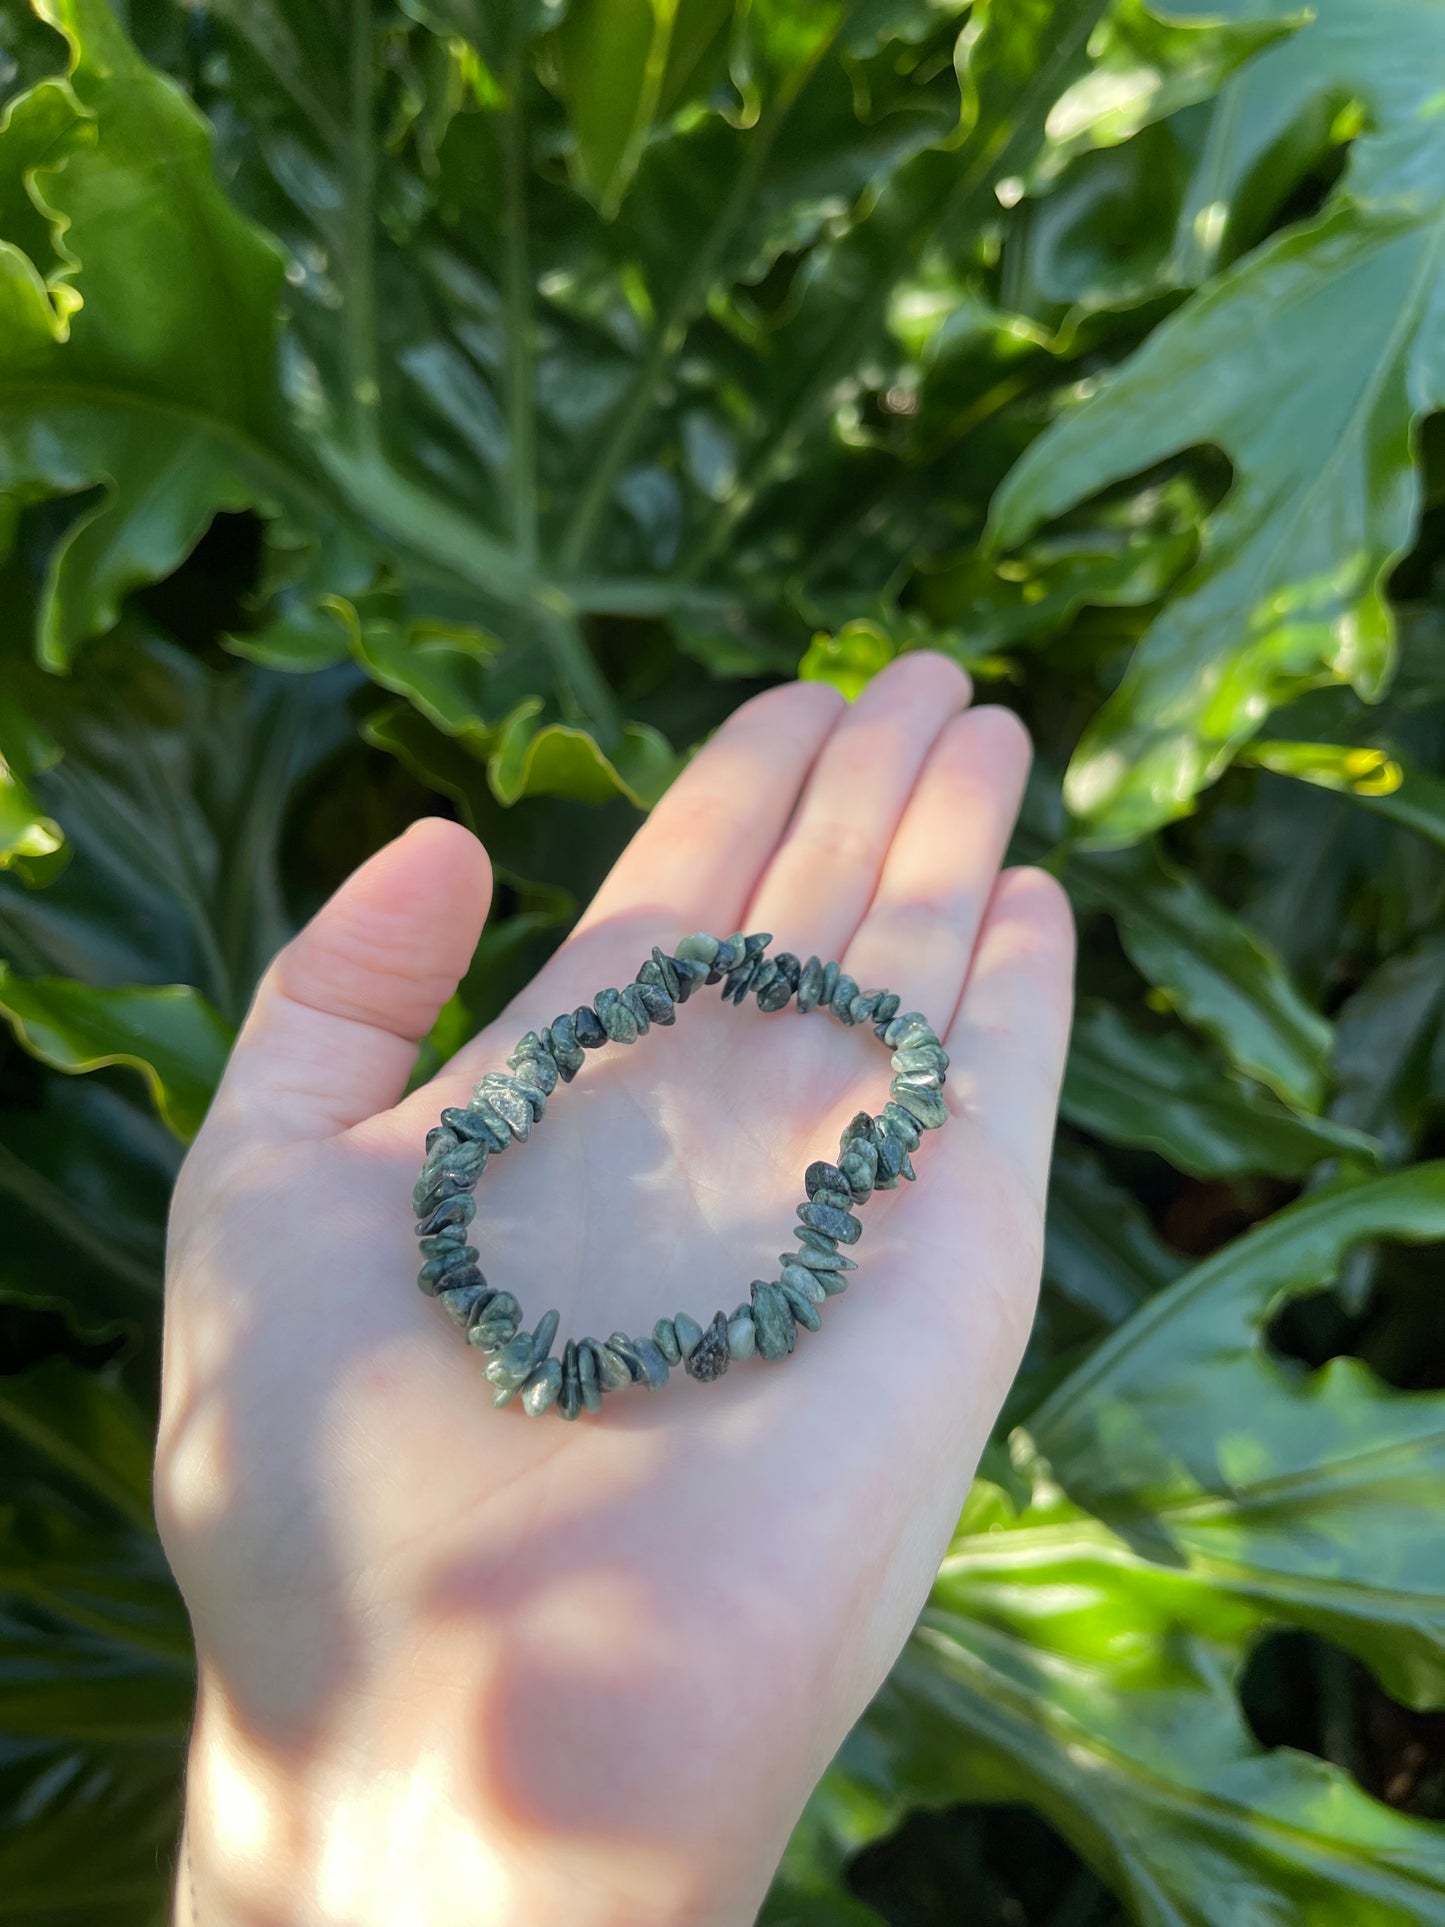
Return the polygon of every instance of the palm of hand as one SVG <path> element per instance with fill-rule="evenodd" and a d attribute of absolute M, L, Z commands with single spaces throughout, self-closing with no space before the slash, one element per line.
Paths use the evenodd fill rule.
<path fill-rule="evenodd" d="M 461 1879 L 481 1837 L 490 1881 L 535 1908 L 574 1884 L 616 1897 L 620 1919 L 747 1918 L 810 1785 L 888 1667 L 919 1609 L 1023 1340 L 1037 1276 L 1044 1166 L 1067 1016 L 1068 924 L 1054 890 L 1030 872 L 993 884 L 1026 763 L 1020 732 L 996 710 L 957 714 L 966 691 L 955 669 L 924 656 L 881 677 L 842 723 L 827 691 L 779 690 L 739 714 L 655 812 L 574 936 L 510 1010 L 424 1089 L 393 1108 L 377 1103 L 467 958 L 478 914 L 455 885 L 463 832 L 431 825 L 365 900 L 340 894 L 276 969 L 315 973 L 263 994 L 176 1196 L 158 1499 L 167 1543 L 196 1622 L 207 1717 L 265 1784 L 305 1787 L 341 1884 L 311 1897 L 322 1918 L 388 1917 L 372 1787 L 394 1772 L 422 1784 L 443 1885 Z M 653 942 L 739 924 L 776 930 L 778 946 L 830 955 L 950 1029 L 952 1120 L 915 1154 L 919 1182 L 869 1200 L 851 1286 L 788 1362 L 737 1364 L 721 1383 L 613 1396 L 598 1420 L 492 1412 L 480 1358 L 406 1281 L 416 1262 L 407 1203 L 427 1127 L 530 1029 L 630 976 Z M 491 1283 L 515 1291 L 529 1325 L 555 1304 L 563 1336 L 647 1330 L 661 1313 L 730 1311 L 789 1245 L 805 1164 L 830 1155 L 853 1112 L 880 1109 L 889 1071 L 877 1041 L 821 1016 L 728 1009 L 703 989 L 669 1029 L 592 1056 L 573 1086 L 558 1086 L 532 1140 L 489 1164 L 472 1233 Z M 739 785 L 781 736 L 796 745 L 793 774 Z M 407 971 L 422 976 L 378 1022 L 357 1015 Z M 368 939 L 382 960 L 361 988 L 344 970 Z M 452 905 L 450 938 L 399 913 Z M 721 836 L 708 819 L 734 797 Z"/>

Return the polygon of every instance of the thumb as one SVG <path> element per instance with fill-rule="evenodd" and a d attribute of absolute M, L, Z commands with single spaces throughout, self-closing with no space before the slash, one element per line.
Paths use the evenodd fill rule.
<path fill-rule="evenodd" d="M 471 961 L 491 899 L 491 869 L 485 850 L 471 832 L 445 819 L 425 817 L 362 864 L 271 963 L 258 986 L 204 1128 L 209 1137 L 234 1134 L 274 1142 L 316 1139 L 341 1131 L 398 1101 L 419 1045 Z"/>

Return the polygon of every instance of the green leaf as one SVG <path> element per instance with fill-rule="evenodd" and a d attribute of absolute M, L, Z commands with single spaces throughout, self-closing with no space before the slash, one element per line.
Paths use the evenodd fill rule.
<path fill-rule="evenodd" d="M 240 1022 L 259 972 L 294 928 L 282 885 L 279 833 L 296 795 L 354 734 L 344 698 L 360 677 L 350 668 L 298 680 L 237 663 L 216 669 L 134 628 L 92 645 L 67 679 L 47 674 L 25 660 L 17 633 L 0 639 L 3 717 L 51 739 L 49 766 L 29 778 L 37 801 L 65 832 L 74 855 L 61 875 L 38 891 L 0 872 L 0 948 L 26 977 L 66 977 L 114 990 L 146 985 L 191 985 L 231 1024 Z"/>
<path fill-rule="evenodd" d="M 59 872 L 68 857 L 60 827 L 42 812 L 30 793 L 0 756 L 0 869 L 12 870 L 31 886 L 40 885 Z"/>
<path fill-rule="evenodd" d="M 296 556 L 312 535 L 318 506 L 314 487 L 285 453 L 277 405 L 274 317 L 284 264 L 275 246 L 239 217 L 215 183 L 206 126 L 184 95 L 140 60 L 102 0 L 56 0 L 41 11 L 69 40 L 73 62 L 68 82 L 44 82 L 17 106 L 0 137 L 0 168 L 10 195 L 53 217 L 67 260 L 77 263 L 52 300 L 32 262 L 15 248 L 0 248 L 0 304 L 11 318 L 0 337 L 0 493 L 24 500 L 98 490 L 74 515 L 52 555 L 39 613 L 38 645 L 45 660 L 62 667 L 82 642 L 114 625 L 124 593 L 168 573 L 188 554 L 217 511 L 257 507 L 273 522 L 273 539 Z M 35 124 L 43 109 L 51 153 L 37 165 Z"/>
<path fill-rule="evenodd" d="M 828 682 L 851 701 L 857 696 L 870 680 L 892 660 L 897 652 L 895 643 L 876 623 L 856 621 L 846 625 L 834 636 L 822 631 L 814 635 L 798 666 L 798 679 Z"/>
<path fill-rule="evenodd" d="M 1346 1001 L 1337 1014 L 1337 1038 L 1333 1068 L 1337 1089 L 1330 1111 L 1337 1120 L 1380 1137 L 1389 1155 L 1400 1160 L 1415 1153 L 1424 1136 L 1439 1095 L 1433 1069 L 1445 1026 L 1445 934 L 1433 930 L 1382 963 Z"/>
<path fill-rule="evenodd" d="M 1321 1107 L 1332 1040 L 1331 1025 L 1306 1003 L 1278 955 L 1189 875 L 1168 862 L 1155 844 L 1131 851 L 1074 858 L 1068 873 L 1072 891 L 1084 904 L 1104 907 L 1116 922 L 1122 942 L 1137 970 L 1180 1016 L 1213 1037 L 1235 1068 L 1263 1083 L 1296 1109 L 1315 1112 Z"/>
<path fill-rule="evenodd" d="M 644 143 L 659 112 L 676 106 L 733 13 L 732 0 L 572 0 L 556 38 L 559 80 L 577 138 L 576 157 L 579 177 L 606 214 L 616 210 L 638 164 Z"/>
<path fill-rule="evenodd" d="M 1418 0 L 1394 0 L 1387 17 L 1355 0 L 1330 0 L 1292 40 L 1262 57 L 1290 79 L 1275 112 L 1288 113 L 1293 95 L 1339 86 L 1364 105 L 1369 125 L 1355 144 L 1345 179 L 1323 216 L 1278 237 L 1220 276 L 1162 326 L 1094 399 L 1060 417 L 1017 466 L 993 506 L 993 540 L 1006 547 L 1096 490 L 1201 443 L 1220 447 L 1234 464 L 1235 484 L 1208 526 L 1202 559 L 1140 646 L 1124 680 L 1080 742 L 1068 779 L 1069 805 L 1099 837 L 1123 841 L 1188 810 L 1276 706 L 1323 679 L 1347 682 L 1366 700 L 1384 692 L 1393 659 L 1393 629 L 1381 586 L 1391 564 L 1412 542 L 1420 499 L 1411 446 L 1414 421 L 1443 404 L 1438 262 L 1445 207 L 1445 138 L 1433 108 L 1435 11 Z M 1264 8 L 1223 6 L 1210 16 L 1254 18 Z M 1332 342 L 1332 354 L 1297 353 L 1298 342 Z"/>
<path fill-rule="evenodd" d="M 1118 1892 L 1143 1927 L 1233 1927 L 1242 1917 L 1423 1927 L 1445 1900 L 1445 1849 L 1438 1830 L 1372 1801 L 1337 1767 L 1252 1740 L 1235 1699 L 1234 1681 L 1259 1633 L 1278 1623 L 1307 1626 L 1361 1656 L 1393 1694 L 1416 1706 L 1445 1697 L 1445 1576 L 1434 1526 L 1445 1451 L 1445 1396 L 1392 1394 L 1351 1359 L 1312 1375 L 1287 1371 L 1265 1351 L 1260 1327 L 1281 1297 L 1326 1285 L 1355 1244 L 1380 1238 L 1427 1242 L 1445 1237 L 1445 1167 L 1435 1165 L 1311 1198 L 1256 1229 L 1152 1300 L 1047 1400 L 1015 1443 L 1015 1459 L 1032 1467 L 1033 1501 L 1019 1514 L 995 1487 L 977 1486 L 916 1634 L 868 1716 L 867 1778 L 901 1786 L 915 1799 L 1031 1800 Z"/>
<path fill-rule="evenodd" d="M 140 1071 L 163 1117 L 180 1138 L 190 1140 L 202 1122 L 229 1050 L 233 1032 L 199 993 L 189 985 L 102 990 L 66 979 L 22 979 L 0 963 L 0 1009 L 25 1047 L 43 1061 L 65 1072 L 85 1072 L 120 1063 Z"/>
<path fill-rule="evenodd" d="M 23 1083 L 6 1063 L 6 1087 L 16 1094 L 0 1110 L 0 1203 L 7 1231 L 0 1249 L 0 1302 L 65 1308 L 73 1324 L 92 1339 L 124 1328 L 137 1343 L 136 1370 L 145 1381 L 137 1393 L 153 1400 L 166 1212 L 180 1146 L 156 1117 L 137 1084 L 129 1094 L 104 1077 L 75 1080 L 28 1063 Z M 18 1058 L 19 1047 L 7 1042 L 7 1051 Z"/>
<path fill-rule="evenodd" d="M 0 1423 L 83 1487 L 106 1501 L 132 1522 L 148 1529 L 151 1521 L 150 1477 L 152 1442 L 149 1429 L 115 1384 L 84 1372 L 65 1359 L 51 1359 L 15 1376 L 0 1378 Z"/>
<path fill-rule="evenodd" d="M 1257 766 L 1351 796 L 1383 816 L 1421 834 L 1438 847 L 1445 848 L 1445 781 L 1407 766 L 1401 757 L 1381 748 L 1292 741 L 1259 741 L 1250 746 L 1246 759 Z"/>
<path fill-rule="evenodd" d="M 1052 1164 L 1043 1271 L 1045 1283 L 1108 1328 L 1120 1322 L 1183 1269 L 1184 1260 L 1163 1243 L 1128 1192 L 1109 1178 L 1098 1158 L 1065 1138 L 1056 1145 Z"/>
<path fill-rule="evenodd" d="M 1182 1171 L 1201 1177 L 1222 1177 L 1260 1171 L 1283 1177 L 1303 1176 L 1322 1160 L 1339 1157 L 1366 1165 L 1378 1160 L 1380 1146 L 1362 1132 L 1288 1109 L 1269 1093 L 1209 1060 L 1178 1034 L 1151 1034 L 1108 1004 L 1085 1000 L 1077 1015 L 1062 1101 L 1062 1114 L 1073 1124 L 1112 1143 L 1152 1149 Z"/>
<path fill-rule="evenodd" d="M 562 796 L 599 804 L 619 794 L 640 808 L 650 807 L 668 786 L 679 765 L 676 756 L 660 733 L 644 724 L 627 724 L 614 750 L 606 754 L 588 732 L 562 723 L 541 723 L 542 700 L 533 698 L 520 705 L 503 723 L 488 775 L 498 800 L 509 805 L 526 796 Z"/>

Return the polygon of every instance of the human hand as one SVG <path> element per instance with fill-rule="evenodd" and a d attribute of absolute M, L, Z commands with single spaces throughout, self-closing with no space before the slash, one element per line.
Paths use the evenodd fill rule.
<path fill-rule="evenodd" d="M 200 1668 L 178 1920 L 218 1927 L 736 1923 L 751 1921 L 810 1788 L 889 1668 L 922 1605 L 1028 1331 L 1039 1273 L 1045 1180 L 1070 1008 L 1072 925 L 1060 888 L 1039 871 L 997 872 L 1027 770 L 1027 739 L 1007 711 L 967 708 L 967 680 L 945 658 L 916 653 L 887 670 L 849 707 L 827 686 L 792 684 L 746 703 L 697 757 L 639 831 L 572 936 L 507 1011 L 422 1089 L 398 1103 L 417 1045 L 469 962 L 490 898 L 486 854 L 460 826 L 428 819 L 365 863 L 269 968 L 178 1185 L 172 1212 L 156 1497 L 163 1539 L 194 1620 Z M 418 1291 L 409 1199 L 427 1129 L 515 1044 L 693 929 L 775 931 L 775 949 L 817 953 L 928 1014 L 948 1047 L 950 1122 L 915 1153 L 919 1182 L 869 1199 L 851 1287 L 788 1361 L 739 1363 L 719 1382 L 621 1394 L 575 1424 L 492 1409 L 482 1358 Z M 649 1330 L 660 1314 L 729 1312 L 789 1243 L 805 1165 L 834 1155 L 841 1126 L 886 1096 L 888 1061 L 871 1035 L 814 1017 L 729 1010 L 703 989 L 670 1031 L 593 1055 L 574 1085 L 556 1091 L 534 1142 L 488 1167 L 471 1233 L 490 1281 L 521 1299 L 528 1326 L 555 1304 L 565 1336 Z"/>

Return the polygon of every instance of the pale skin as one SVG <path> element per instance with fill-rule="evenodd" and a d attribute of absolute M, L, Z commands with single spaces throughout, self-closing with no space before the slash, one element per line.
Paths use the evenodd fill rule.
<path fill-rule="evenodd" d="M 356 871 L 265 973 L 210 1115 L 183 1167 L 171 1220 L 157 1506 L 163 1539 L 194 1621 L 201 1673 L 175 1918 L 188 1927 L 552 1927 L 742 1927 L 753 1919 L 808 1792 L 892 1664 L 924 1600 L 1028 1332 L 1038 1283 L 1045 1183 L 1071 1005 L 1072 925 L 1063 892 L 1043 872 L 999 868 L 1028 767 L 1027 737 L 1007 711 L 970 705 L 966 677 L 942 656 L 903 657 L 850 705 L 820 684 L 782 687 L 745 704 L 692 762 L 627 848 L 573 935 L 505 1014 L 420 1091 L 401 1101 L 416 1047 L 467 965 L 490 902 L 487 854 L 461 826 L 427 818 Z M 718 1383 L 625 1391 L 574 1423 L 492 1408 L 482 1358 L 416 1289 L 410 1194 L 428 1127 L 531 1029 L 631 978 L 653 943 L 739 928 L 774 932 L 773 948 L 837 958 L 866 987 L 893 987 L 945 1035 L 951 1117 L 915 1154 L 918 1181 L 868 1201 L 852 1284 L 788 1360 L 738 1362 Z M 734 1010 L 703 989 L 668 1030 L 593 1055 L 533 1133 L 488 1166 L 472 1234 L 491 1284 L 516 1292 L 529 1326 L 555 1305 L 562 1337 L 649 1330 L 660 1314 L 730 1312 L 788 1248 L 805 1165 L 834 1154 L 842 1125 L 886 1098 L 888 1055 L 873 1038 L 821 1016 Z"/>

